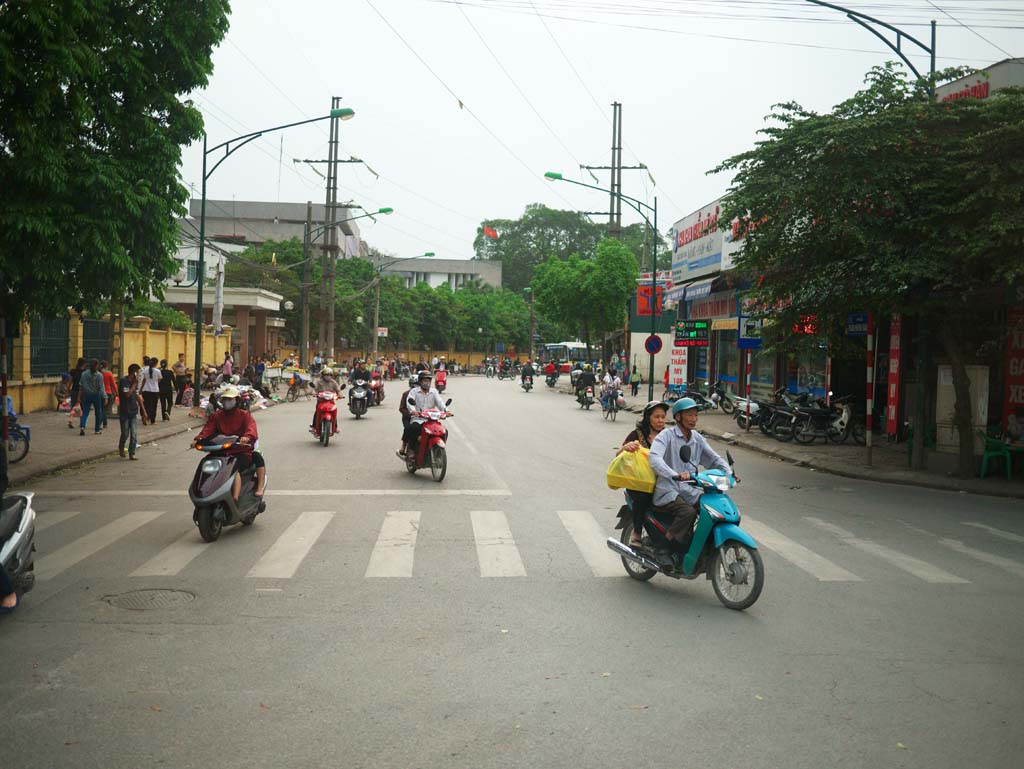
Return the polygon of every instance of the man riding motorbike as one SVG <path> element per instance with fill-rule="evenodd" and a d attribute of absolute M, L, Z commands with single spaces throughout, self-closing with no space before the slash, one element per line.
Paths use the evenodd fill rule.
<path fill-rule="evenodd" d="M 701 494 L 700 489 L 685 482 L 698 472 L 698 466 L 703 464 L 705 468 L 717 468 L 731 475 L 730 466 L 708 445 L 705 438 L 696 431 L 699 410 L 695 401 L 687 396 L 674 402 L 671 410 L 674 426 L 663 429 L 654 439 L 651 446 L 649 458 L 650 465 L 657 477 L 652 507 L 657 512 L 670 514 L 674 519 L 667 533 L 668 538 L 679 541 L 685 549 L 692 538 L 694 523 L 698 515 L 697 505 Z M 680 449 L 684 446 L 690 446 L 690 460 L 685 464 L 680 456 Z"/>
<path fill-rule="evenodd" d="M 525 382 L 526 378 L 528 377 L 532 380 L 535 374 L 534 368 L 530 359 L 528 359 L 525 364 L 522 368 L 520 373 L 521 383 Z"/>
<path fill-rule="evenodd" d="M 549 360 L 544 368 L 544 373 L 546 377 L 557 375 L 558 369 L 555 364 L 554 360 Z"/>
<path fill-rule="evenodd" d="M 368 383 L 371 381 L 371 373 L 366 367 L 366 362 L 362 359 L 358 359 L 355 363 L 349 377 L 350 384 L 358 379 L 361 379 Z"/>
<path fill-rule="evenodd" d="M 204 427 L 191 443 L 192 448 L 206 439 L 217 435 L 238 436 L 240 441 L 226 450 L 226 454 L 236 456 L 239 473 L 235 476 L 232 492 L 233 500 L 238 501 L 241 488 L 241 471 L 253 465 L 256 469 L 256 488 L 254 496 L 261 498 L 264 492 L 266 473 L 264 460 L 262 454 L 253 448 L 258 440 L 258 432 L 255 420 L 249 412 L 238 407 L 239 391 L 235 386 L 229 385 L 221 391 L 219 398 L 220 408 L 210 415 Z"/>
<path fill-rule="evenodd" d="M 346 383 L 341 383 L 337 380 L 333 369 L 325 366 L 320 372 L 320 376 L 314 383 L 314 390 L 316 393 L 323 392 L 333 392 L 340 398 L 346 386 Z M 314 407 L 313 421 L 311 422 L 310 431 L 315 433 L 317 407 Z"/>
<path fill-rule="evenodd" d="M 437 409 L 443 412 L 447 411 L 447 407 L 438 392 L 431 387 L 431 377 L 430 372 L 419 372 L 417 379 L 418 387 L 410 390 L 406 397 L 406 402 L 410 422 L 403 432 L 401 449 L 396 452 L 400 459 L 405 460 L 407 450 L 411 449 L 420 436 L 425 419 L 420 416 L 421 412 L 431 409 Z M 446 430 L 444 439 L 448 439 Z"/>
<path fill-rule="evenodd" d="M 591 364 L 587 363 L 584 366 L 582 371 L 576 379 L 576 396 L 579 401 L 587 387 L 593 388 L 596 384 L 596 379 Z"/>

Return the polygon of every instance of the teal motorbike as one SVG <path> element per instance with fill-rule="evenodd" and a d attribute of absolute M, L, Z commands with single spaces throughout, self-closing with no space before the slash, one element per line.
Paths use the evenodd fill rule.
<path fill-rule="evenodd" d="M 696 466 L 689 482 L 701 490 L 698 514 L 692 538 L 687 544 L 667 537 L 672 517 L 661 514 L 652 507 L 652 495 L 626 491 L 627 504 L 620 509 L 618 529 L 623 530 L 620 539 L 608 538 L 607 547 L 619 555 L 629 576 L 639 581 L 647 581 L 659 573 L 675 579 L 695 579 L 703 574 L 710 581 L 719 600 L 730 609 L 743 610 L 754 604 L 762 592 L 764 581 L 764 566 L 756 543 L 751 536 L 740 528 L 740 512 L 727 493 L 737 482 L 736 476 L 714 469 L 700 472 Z M 631 547 L 629 543 L 637 521 L 642 521 L 641 545 Z M 690 446 L 680 448 L 680 457 L 684 463 L 690 464 Z M 727 452 L 730 469 L 735 464 L 732 455 Z"/>

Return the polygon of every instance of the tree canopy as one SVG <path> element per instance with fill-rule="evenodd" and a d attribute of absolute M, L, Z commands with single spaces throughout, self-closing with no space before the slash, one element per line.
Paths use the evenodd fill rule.
<path fill-rule="evenodd" d="M 178 268 L 172 255 L 177 245 L 176 216 L 183 214 L 188 192 L 179 179 L 181 148 L 202 136 L 202 115 L 184 96 L 207 84 L 212 68 L 211 53 L 228 31 L 228 0 L 143 0 L 131 3 L 77 1 L 59 3 L 18 2 L 0 4 L 0 286 L 0 317 L 18 318 L 27 310 L 61 315 L 69 307 L 103 312 L 111 302 L 146 296 Z"/>

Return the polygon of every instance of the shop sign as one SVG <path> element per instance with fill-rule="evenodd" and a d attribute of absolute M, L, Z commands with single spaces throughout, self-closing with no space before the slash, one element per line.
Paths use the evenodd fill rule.
<path fill-rule="evenodd" d="M 660 285 L 670 288 L 673 286 L 671 270 L 658 270 L 657 275 L 656 282 Z M 645 284 L 650 285 L 653 275 L 649 272 L 643 272 L 637 279 L 637 283 L 641 285 Z"/>
<path fill-rule="evenodd" d="M 637 307 L 637 316 L 646 317 L 650 317 L 652 313 L 651 302 L 651 285 L 638 286 L 637 291 L 636 303 Z M 662 315 L 663 287 L 659 285 L 656 288 L 654 314 L 658 316 Z"/>
<path fill-rule="evenodd" d="M 719 228 L 720 200 L 717 200 L 676 222 L 672 230 L 672 280 L 677 284 L 702 276 L 718 272 L 722 269 L 723 233 Z"/>
<path fill-rule="evenodd" d="M 676 322 L 674 347 L 708 347 L 709 341 L 710 323 L 706 320 L 685 320 Z"/>
<path fill-rule="evenodd" d="M 740 349 L 745 349 L 760 350 L 762 344 L 761 335 L 763 320 L 752 318 L 748 316 L 740 316 L 738 320 L 738 336 L 737 347 Z"/>
<path fill-rule="evenodd" d="M 899 397 L 900 365 L 901 355 L 901 314 L 894 314 L 890 323 L 890 337 L 886 403 L 886 435 L 894 435 L 898 433 L 898 425 L 897 420 Z"/>
<path fill-rule="evenodd" d="M 1004 425 L 1006 418 L 1011 414 L 1015 414 L 1024 407 L 1024 307 L 1017 307 L 1008 309 L 1008 320 L 1006 354 L 1007 372 L 1005 380 L 1005 392 L 1003 413 Z"/>
<path fill-rule="evenodd" d="M 729 317 L 734 315 L 735 305 L 735 298 L 732 291 L 711 293 L 707 296 L 692 301 L 689 316 L 693 319 L 701 319 L 721 317 Z"/>
<path fill-rule="evenodd" d="M 792 333 L 799 335 L 817 335 L 816 316 L 801 316 L 798 322 L 792 325 Z"/>
<path fill-rule="evenodd" d="M 866 336 L 868 329 L 868 312 L 848 313 L 846 324 L 846 336 Z"/>
<path fill-rule="evenodd" d="M 388 337 L 388 327 L 377 327 L 377 337 Z"/>
<path fill-rule="evenodd" d="M 686 379 L 687 369 L 688 351 L 688 347 L 674 347 L 671 351 L 670 359 L 669 384 L 673 386 L 683 387 L 687 384 Z"/>

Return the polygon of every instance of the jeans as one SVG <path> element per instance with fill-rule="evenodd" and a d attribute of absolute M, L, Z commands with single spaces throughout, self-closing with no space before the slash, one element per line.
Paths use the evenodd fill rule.
<path fill-rule="evenodd" d="M 635 397 L 638 393 L 638 389 L 640 384 L 639 382 L 631 382 L 631 395 Z"/>
<path fill-rule="evenodd" d="M 4 568 L 0 565 L 0 597 L 4 597 L 16 591 L 15 588 L 8 574 Z"/>
<path fill-rule="evenodd" d="M 85 429 L 91 409 L 95 409 L 95 431 L 100 432 L 104 418 L 104 413 L 103 402 L 105 395 L 97 393 L 84 393 L 81 398 L 82 404 L 82 415 L 80 419 L 80 429 Z"/>
<path fill-rule="evenodd" d="M 125 415 L 119 415 L 120 425 L 119 451 L 123 451 L 127 441 L 129 455 L 134 456 L 137 446 L 138 420 L 138 415 L 127 416 Z"/>

